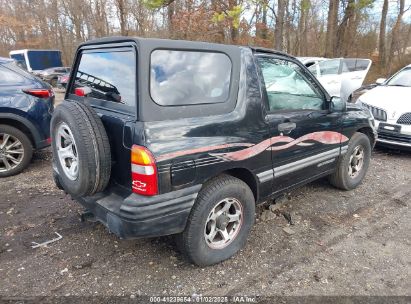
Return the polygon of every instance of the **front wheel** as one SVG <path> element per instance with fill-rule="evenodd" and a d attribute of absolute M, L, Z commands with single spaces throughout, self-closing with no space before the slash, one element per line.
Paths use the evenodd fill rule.
<path fill-rule="evenodd" d="M 187 256 L 190 261 L 199 266 L 205 266 L 218 263 L 229 258 L 239 251 L 245 245 L 247 237 L 254 223 L 255 209 L 255 200 L 253 194 L 248 185 L 239 179 L 228 175 L 223 175 L 212 180 L 201 190 L 194 205 L 190 215 L 184 232 L 177 236 L 177 243 L 181 251 Z"/>
<path fill-rule="evenodd" d="M 329 178 L 331 184 L 338 188 L 345 190 L 350 190 L 356 188 L 363 180 L 368 169 L 371 156 L 371 146 L 369 138 L 364 133 L 355 133 L 350 140 L 347 151 L 344 156 L 340 157 L 336 170 Z"/>

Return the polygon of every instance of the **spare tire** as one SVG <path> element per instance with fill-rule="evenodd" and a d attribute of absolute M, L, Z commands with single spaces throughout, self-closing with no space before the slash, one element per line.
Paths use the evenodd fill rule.
<path fill-rule="evenodd" d="M 102 191 L 106 188 L 110 178 L 111 168 L 111 157 L 110 146 L 106 132 L 101 120 L 93 109 L 85 103 L 73 101 L 65 101 L 55 109 L 51 122 L 52 149 L 54 166 L 58 172 L 57 178 L 60 185 L 66 192 L 74 196 L 88 196 Z"/>

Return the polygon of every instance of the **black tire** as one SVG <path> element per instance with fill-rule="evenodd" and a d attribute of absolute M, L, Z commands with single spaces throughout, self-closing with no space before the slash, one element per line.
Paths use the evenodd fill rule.
<path fill-rule="evenodd" d="M 347 152 L 338 160 L 336 171 L 328 177 L 331 184 L 340 189 L 347 190 L 351 190 L 355 188 L 362 183 L 368 169 L 370 161 L 372 151 L 370 142 L 369 138 L 365 134 L 356 132 L 352 137 L 349 142 Z M 364 153 L 364 157 L 363 164 L 357 175 L 353 177 L 349 175 L 349 167 L 351 163 L 350 159 L 354 152 L 357 147 L 362 147 Z"/>
<path fill-rule="evenodd" d="M 18 174 L 28 166 L 32 158 L 33 150 L 32 144 L 30 140 L 26 134 L 14 127 L 7 125 L 0 125 L 0 134 L 8 134 L 14 137 L 20 141 L 23 149 L 23 156 L 19 164 L 13 168 L 7 170 L 5 167 L 5 163 L 1 160 L 2 158 L 0 155 L 0 177 L 6 177 Z M 0 136 L 0 140 L 4 140 L 2 136 Z M 6 171 L 2 171 L 3 166 Z M 1 150 L 0 154 L 2 154 Z"/>
<path fill-rule="evenodd" d="M 104 127 L 100 119 L 94 110 L 83 102 L 65 101 L 55 109 L 51 123 L 52 147 L 54 165 L 58 172 L 57 180 L 60 186 L 68 193 L 74 196 L 85 196 L 90 195 L 103 191 L 109 182 L 111 171 L 111 155 L 109 141 Z M 70 129 L 75 142 L 76 152 L 78 159 L 78 173 L 75 179 L 69 177 L 64 171 L 62 163 L 59 159 L 56 139 L 58 129 L 61 124 L 67 125 Z"/>
<path fill-rule="evenodd" d="M 246 241 L 254 222 L 255 214 L 255 200 L 252 192 L 246 183 L 237 178 L 227 175 L 223 175 L 212 180 L 205 185 L 198 195 L 187 222 L 184 232 L 176 236 L 176 242 L 179 249 L 191 262 L 199 266 L 206 266 L 215 264 L 225 260 L 231 257 L 244 247 Z M 211 248 L 207 243 L 205 237 L 205 230 L 207 219 L 210 213 L 219 202 L 228 198 L 234 198 L 241 204 L 242 210 L 242 220 L 238 231 L 226 247 L 219 249 Z"/>

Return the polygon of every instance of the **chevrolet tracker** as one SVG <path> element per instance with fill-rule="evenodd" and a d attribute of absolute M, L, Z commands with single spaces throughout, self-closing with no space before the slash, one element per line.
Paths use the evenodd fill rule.
<path fill-rule="evenodd" d="M 69 193 L 86 208 L 86 214 L 101 222 L 112 232 L 121 238 L 149 237 L 175 234 L 178 246 L 190 261 L 198 265 L 211 265 L 231 257 L 244 246 L 254 222 L 256 204 L 278 197 L 284 192 L 327 175 L 332 185 L 348 191 L 358 186 L 366 174 L 376 137 L 373 118 L 369 110 L 353 104 L 347 105 L 338 98 L 331 98 L 311 73 L 296 59 L 283 53 L 266 49 L 196 42 L 119 37 L 94 40 L 80 45 L 77 51 L 64 102 L 56 108 L 51 125 L 54 176 L 57 186 Z"/>

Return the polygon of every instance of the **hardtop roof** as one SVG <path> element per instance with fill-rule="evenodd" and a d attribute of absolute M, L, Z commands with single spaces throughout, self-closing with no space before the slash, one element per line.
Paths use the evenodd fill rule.
<path fill-rule="evenodd" d="M 224 48 L 225 45 L 228 48 L 236 47 L 241 48 L 248 48 L 257 53 L 268 53 L 294 58 L 293 56 L 287 54 L 287 53 L 267 48 L 255 46 L 248 46 L 236 45 L 224 44 L 208 42 L 199 41 L 179 40 L 170 39 L 150 38 L 137 37 L 119 36 L 112 36 L 110 37 L 106 37 L 90 40 L 81 44 L 79 47 L 93 45 L 115 43 L 128 42 L 133 41 L 139 44 L 147 42 L 148 43 L 155 44 L 157 43 L 163 46 L 169 43 L 174 46 L 176 42 L 180 42 L 182 47 L 205 48 L 213 48 L 213 46 L 220 48 L 218 49 Z"/>

